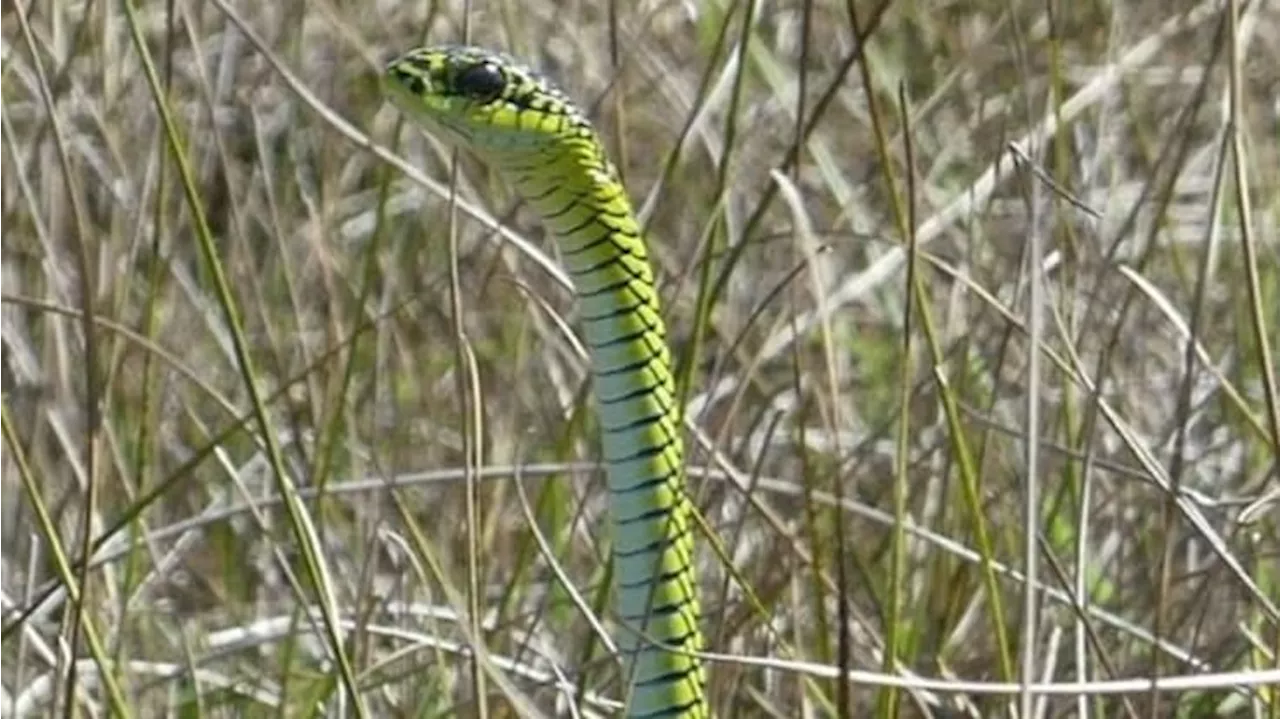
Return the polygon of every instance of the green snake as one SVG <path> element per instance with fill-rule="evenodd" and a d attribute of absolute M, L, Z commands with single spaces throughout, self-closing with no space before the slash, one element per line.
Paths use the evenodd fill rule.
<path fill-rule="evenodd" d="M 620 625 L 616 633 L 628 692 L 627 710 L 630 717 L 709 717 L 703 664 L 696 653 L 703 648 L 695 564 L 693 508 L 683 485 L 681 426 L 670 353 L 645 242 L 627 194 L 599 137 L 582 111 L 548 79 L 507 56 L 473 47 L 443 46 L 414 49 L 389 63 L 383 77 L 384 92 L 399 109 L 436 137 L 468 150 L 497 171 L 536 212 L 559 241 L 560 254 L 576 286 L 584 338 L 589 352 L 609 490 L 613 557 Z"/>

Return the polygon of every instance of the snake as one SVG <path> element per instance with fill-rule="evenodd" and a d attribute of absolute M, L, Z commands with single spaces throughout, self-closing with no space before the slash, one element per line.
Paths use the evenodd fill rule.
<path fill-rule="evenodd" d="M 693 504 L 684 484 L 681 420 L 671 355 L 646 241 L 628 195 L 598 133 L 584 111 L 550 78 L 506 54 L 468 45 L 442 45 L 411 49 L 388 63 L 382 75 L 383 95 L 412 123 L 448 145 L 467 151 L 498 174 L 538 216 L 557 242 L 561 261 L 573 281 L 582 336 L 588 354 L 600 445 L 609 494 L 609 519 L 617 620 L 613 631 L 622 667 L 627 717 L 711 717 L 706 694 L 706 672 L 699 654 L 704 646 L 695 558 Z"/>

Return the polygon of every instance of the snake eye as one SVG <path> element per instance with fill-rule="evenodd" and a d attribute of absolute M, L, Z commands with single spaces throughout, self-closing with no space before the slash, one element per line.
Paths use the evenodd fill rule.
<path fill-rule="evenodd" d="M 481 103 L 488 103 L 500 97 L 506 85 L 506 79 L 498 68 L 490 63 L 481 63 L 470 67 L 462 71 L 455 79 L 455 87 L 457 92 Z"/>

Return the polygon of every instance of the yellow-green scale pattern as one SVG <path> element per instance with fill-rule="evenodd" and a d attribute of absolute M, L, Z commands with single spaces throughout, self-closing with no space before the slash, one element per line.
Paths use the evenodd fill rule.
<path fill-rule="evenodd" d="M 694 655 L 703 645 L 695 568 L 692 508 L 683 484 L 680 421 L 670 355 L 647 249 L 628 197 L 592 126 L 572 103 L 544 78 L 505 57 L 474 48 L 446 47 L 410 52 L 389 65 L 386 81 L 395 104 L 492 164 L 537 213 L 559 241 L 562 258 L 576 286 L 584 338 L 590 353 L 596 402 L 610 493 L 614 567 L 618 599 L 618 639 L 629 689 L 629 717 L 709 717 L 702 661 Z"/>

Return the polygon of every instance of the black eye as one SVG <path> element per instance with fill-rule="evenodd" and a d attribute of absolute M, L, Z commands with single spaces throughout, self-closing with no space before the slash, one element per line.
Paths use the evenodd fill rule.
<path fill-rule="evenodd" d="M 502 73 L 494 64 L 484 63 L 471 66 L 457 75 L 455 82 L 455 87 L 457 92 L 481 103 L 488 103 L 500 97 L 506 85 L 506 81 Z"/>

